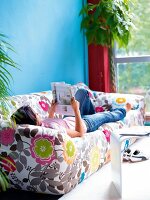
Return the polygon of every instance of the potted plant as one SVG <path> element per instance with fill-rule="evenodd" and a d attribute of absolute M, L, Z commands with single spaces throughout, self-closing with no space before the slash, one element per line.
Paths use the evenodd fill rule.
<path fill-rule="evenodd" d="M 134 26 L 133 21 L 133 15 L 130 10 L 130 6 L 132 2 L 129 0 L 98 0 L 97 3 L 88 3 L 84 5 L 80 13 L 80 15 L 84 16 L 81 23 L 81 29 L 84 29 L 87 38 L 88 44 L 93 44 L 111 47 L 113 46 L 116 41 L 119 46 L 120 47 L 126 47 L 128 44 L 129 40 L 131 36 L 131 30 Z"/>
<path fill-rule="evenodd" d="M 10 50 L 10 52 L 14 52 L 13 48 L 6 40 L 7 37 L 3 34 L 0 33 L 0 95 L 1 103 L 0 108 L 3 110 L 5 110 L 5 106 L 7 103 L 7 97 L 10 93 L 10 83 L 12 79 L 12 76 L 7 67 L 18 68 L 18 66 L 9 56 L 8 54 Z M 1 165 L 1 161 L 5 159 L 7 162 L 7 160 L 4 156 L 0 154 L 0 191 L 6 191 L 6 190 L 9 186 L 9 181 L 6 174 L 2 169 Z M 1 149 L 1 145 L 0 143 L 0 147 Z M 0 129 L 1 131 L 1 127 Z M 8 162 L 10 162 L 9 160 Z"/>
<path fill-rule="evenodd" d="M 131 37 L 131 30 L 135 27 L 133 23 L 134 16 L 133 15 L 131 11 L 131 6 L 133 6 L 133 1 L 131 0 L 89 0 L 89 1 L 94 3 L 85 3 L 80 12 L 80 15 L 84 15 L 83 16 L 81 23 L 81 30 L 83 29 L 86 36 L 89 47 L 91 49 L 96 49 L 102 46 L 108 48 L 109 54 L 109 64 L 111 73 L 111 77 L 112 85 L 111 83 L 112 91 L 113 92 L 115 92 L 114 81 L 115 83 L 115 68 L 113 59 L 113 55 L 112 46 L 113 48 L 115 41 L 120 49 L 120 47 L 122 47 L 126 48 Z M 97 51 L 93 50 L 94 54 Z"/>

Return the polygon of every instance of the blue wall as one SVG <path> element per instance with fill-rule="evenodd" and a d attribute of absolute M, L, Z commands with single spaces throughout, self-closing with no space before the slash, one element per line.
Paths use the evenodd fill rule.
<path fill-rule="evenodd" d="M 11 70 L 14 80 L 12 87 L 13 94 L 23 94 L 31 92 L 36 92 L 50 89 L 50 82 L 55 81 L 65 81 L 72 84 L 81 81 L 87 83 L 87 74 L 85 46 L 85 39 L 82 32 L 80 32 L 80 25 L 81 17 L 79 17 L 79 12 L 82 6 L 83 0 L 58 0 L 60 1 L 52 0 L 0 0 L 0 32 L 5 34 L 9 37 L 9 41 L 14 47 L 17 53 L 16 55 L 11 55 L 20 66 L 21 71 L 15 70 Z"/>

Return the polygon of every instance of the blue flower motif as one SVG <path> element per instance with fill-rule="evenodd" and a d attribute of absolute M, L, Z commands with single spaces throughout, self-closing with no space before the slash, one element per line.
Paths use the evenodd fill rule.
<path fill-rule="evenodd" d="M 133 110 L 139 109 L 139 104 L 133 106 Z"/>
<path fill-rule="evenodd" d="M 129 140 L 126 140 L 125 143 L 124 149 L 127 149 L 129 145 Z"/>
<path fill-rule="evenodd" d="M 80 177 L 80 182 L 79 180 L 80 183 L 84 180 L 85 176 L 85 172 L 82 172 L 82 173 Z"/>

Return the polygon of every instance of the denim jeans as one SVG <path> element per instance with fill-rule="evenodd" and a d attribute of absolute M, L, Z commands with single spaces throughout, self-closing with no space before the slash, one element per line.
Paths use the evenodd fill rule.
<path fill-rule="evenodd" d="M 80 103 L 80 110 L 82 119 L 84 120 L 87 127 L 87 132 L 91 132 L 97 130 L 102 124 L 110 122 L 115 122 L 122 119 L 126 116 L 126 110 L 123 108 L 117 108 L 110 111 L 107 111 L 99 113 L 95 113 L 95 110 L 93 105 L 88 94 L 88 93 L 89 92 L 84 89 L 79 89 L 76 94 L 75 97 Z"/>
<path fill-rule="evenodd" d="M 75 97 L 75 98 L 80 104 L 80 110 L 81 116 L 84 115 L 90 115 L 95 114 L 95 109 L 90 99 L 88 91 L 84 89 L 80 89 L 76 92 Z"/>

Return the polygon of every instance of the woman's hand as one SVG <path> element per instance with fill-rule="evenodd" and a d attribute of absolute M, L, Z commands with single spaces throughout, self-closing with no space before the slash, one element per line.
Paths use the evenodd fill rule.
<path fill-rule="evenodd" d="M 52 100 L 51 105 L 51 107 L 49 109 L 49 117 L 52 118 L 54 117 L 54 115 L 56 108 L 57 103 L 56 102 Z"/>
<path fill-rule="evenodd" d="M 75 113 L 79 111 L 80 113 L 79 109 L 80 103 L 76 100 L 75 99 L 73 96 L 71 99 L 71 105 Z"/>
<path fill-rule="evenodd" d="M 52 99 L 50 110 L 51 108 L 51 111 L 55 112 L 57 103 L 53 100 Z"/>

